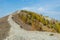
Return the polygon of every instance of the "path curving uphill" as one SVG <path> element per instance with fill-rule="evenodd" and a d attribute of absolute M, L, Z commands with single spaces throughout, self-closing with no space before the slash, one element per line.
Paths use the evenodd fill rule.
<path fill-rule="evenodd" d="M 19 27 L 21 26 L 19 25 L 14 21 L 13 22 L 12 15 L 10 15 L 8 19 L 8 22 L 11 26 L 9 34 L 9 38 L 8 36 L 5 40 L 60 40 L 60 34 L 56 33 L 49 32 L 45 32 L 33 31 L 27 31 Z"/>

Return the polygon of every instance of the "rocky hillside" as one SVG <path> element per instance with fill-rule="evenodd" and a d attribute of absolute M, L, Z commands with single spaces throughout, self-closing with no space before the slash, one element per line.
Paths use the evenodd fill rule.
<path fill-rule="evenodd" d="M 22 10 L 18 12 L 18 14 L 13 15 L 13 20 L 15 21 L 20 25 L 21 24 L 22 28 L 24 28 L 26 30 L 37 31 L 41 31 L 54 32 L 58 32 L 59 34 L 60 30 L 60 22 L 51 18 L 47 17 L 49 16 L 44 16 L 40 14 L 40 15 L 34 12 L 23 10 Z M 22 22 L 23 23 L 21 23 L 21 22 Z"/>
<path fill-rule="evenodd" d="M 27 40 L 31 40 L 29 39 L 34 40 L 32 39 L 39 40 L 37 39 L 41 40 L 39 39 L 43 40 L 60 40 L 60 33 L 59 35 L 60 31 L 60 22 L 51 18 L 50 18 L 46 16 L 44 16 L 40 14 L 40 15 L 34 12 L 29 11 L 25 10 L 20 10 L 22 11 L 17 11 L 13 13 L 12 14 L 7 16 L 0 19 L 0 40 L 25 40 L 23 39 Z M 47 36 L 47 34 L 48 34 L 48 35 Z M 44 37 L 43 38 L 43 36 L 44 36 Z M 28 37 L 28 38 L 27 39 L 27 37 Z M 55 38 L 56 38 L 57 39 L 55 39 Z"/>

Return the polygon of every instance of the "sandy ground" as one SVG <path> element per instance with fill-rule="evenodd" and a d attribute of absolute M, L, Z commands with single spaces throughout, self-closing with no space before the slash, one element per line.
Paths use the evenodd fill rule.
<path fill-rule="evenodd" d="M 9 35 L 10 36 L 3 40 L 60 40 L 60 34 L 56 33 L 49 32 L 45 32 L 33 31 L 27 31 L 19 27 L 21 26 L 16 23 L 14 23 L 16 22 L 12 20 L 12 15 L 10 15 L 8 19 L 8 21 L 11 26 L 9 34 Z M 54 35 L 51 35 L 52 34 Z"/>

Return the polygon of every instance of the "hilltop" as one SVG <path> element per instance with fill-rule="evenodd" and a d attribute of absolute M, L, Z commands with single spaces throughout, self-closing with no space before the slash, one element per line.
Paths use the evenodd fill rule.
<path fill-rule="evenodd" d="M 52 40 L 54 39 L 55 40 L 55 36 L 57 40 L 59 40 L 60 37 L 60 34 L 59 34 L 60 33 L 60 22 L 56 20 L 53 19 L 48 17 L 48 16 L 43 16 L 44 15 L 38 14 L 39 13 L 31 12 L 31 11 L 27 11 L 27 10 L 21 10 L 21 11 L 17 11 L 7 16 L 6 16 L 0 19 L 0 40 L 8 40 L 9 39 L 9 40 L 13 40 L 14 39 L 17 40 L 17 39 L 20 40 L 22 36 L 22 40 L 26 37 L 27 39 L 26 40 L 30 39 L 33 40 L 31 36 L 38 38 L 36 40 L 40 37 L 41 37 L 41 35 L 44 36 L 44 37 L 41 38 L 41 40 L 43 40 L 43 39 L 47 39 L 47 38 L 45 38 L 45 36 L 48 37 L 48 39 L 51 39 Z M 53 38 L 51 39 L 51 37 L 50 36 L 53 36 Z M 38 35 L 40 36 L 38 37 Z M 27 38 L 27 36 L 29 37 Z M 47 35 L 47 34 L 49 34 Z M 30 36 L 30 35 L 32 35 Z M 49 35 L 51 35 L 49 36 Z M 25 34 L 26 34 L 26 35 Z"/>
<path fill-rule="evenodd" d="M 26 29 L 27 30 L 28 29 L 29 30 L 29 29 L 33 31 L 47 31 L 47 32 L 58 32 L 59 33 L 60 32 L 60 22 L 56 20 L 53 19 L 48 17 L 48 16 L 44 16 L 40 14 L 40 15 L 34 12 L 28 11 L 27 10 L 22 10 L 18 12 L 18 14 L 15 15 L 13 15 L 13 19 L 14 19 L 14 21 L 16 21 L 20 25 L 19 21 L 22 21 L 23 22 L 23 25 L 21 25 L 22 26 L 22 28 Z M 25 26 L 26 28 L 23 27 Z M 17 21 L 17 20 L 19 20 Z M 15 19 L 16 19 L 16 20 Z M 25 25 L 24 25 L 25 24 Z M 24 25 L 24 26 L 23 25 Z"/>

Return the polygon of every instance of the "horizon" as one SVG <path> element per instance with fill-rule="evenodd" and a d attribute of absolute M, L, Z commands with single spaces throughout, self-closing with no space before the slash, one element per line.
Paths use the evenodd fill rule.
<path fill-rule="evenodd" d="M 48 16 L 55 19 L 60 21 L 60 17 L 59 19 L 60 15 L 60 0 L 0 0 L 0 18 L 10 14 L 16 11 L 17 10 L 23 10 L 23 9 L 35 12 L 40 13 L 45 16 Z"/>

